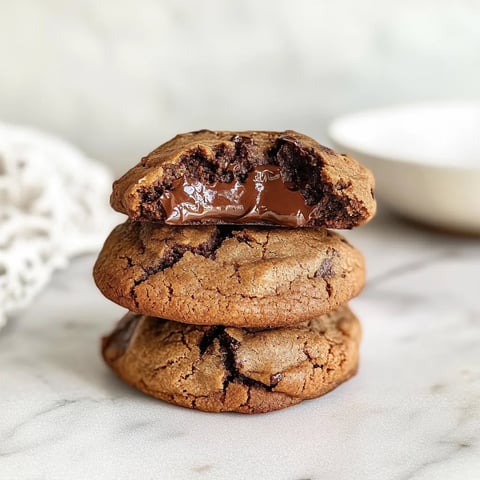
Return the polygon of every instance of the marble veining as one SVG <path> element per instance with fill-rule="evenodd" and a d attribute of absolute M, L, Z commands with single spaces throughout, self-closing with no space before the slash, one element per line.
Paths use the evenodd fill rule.
<path fill-rule="evenodd" d="M 480 479 L 480 299 L 478 292 L 480 265 L 480 240 L 452 237 L 415 228 L 387 217 L 379 218 L 367 226 L 346 234 L 366 254 L 369 282 L 362 295 L 351 303 L 364 325 L 361 369 L 356 377 L 330 394 L 283 411 L 255 416 L 205 414 L 164 404 L 124 386 L 103 364 L 99 355 L 99 339 L 124 312 L 101 297 L 93 285 L 90 272 L 94 259 L 90 255 L 77 259 L 69 269 L 59 273 L 29 309 L 13 319 L 0 334 L 0 479 L 186 479 L 370 479 L 375 480 Z"/>

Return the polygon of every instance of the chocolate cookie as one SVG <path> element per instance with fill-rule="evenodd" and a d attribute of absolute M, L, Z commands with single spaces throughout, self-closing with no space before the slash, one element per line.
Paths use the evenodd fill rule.
<path fill-rule="evenodd" d="M 141 162 L 114 183 L 111 201 L 113 208 L 126 214 L 134 220 L 151 221 L 173 225 L 212 224 L 259 224 L 298 227 L 352 228 L 368 221 L 375 214 L 374 179 L 369 170 L 347 155 L 338 154 L 308 137 L 293 131 L 277 132 L 248 131 L 240 132 L 217 132 L 202 130 L 197 132 L 178 135 L 143 158 Z"/>
<path fill-rule="evenodd" d="M 361 334 L 359 322 L 347 306 L 293 327 L 270 329 L 242 329 L 217 326 L 196 326 L 130 313 L 125 316 L 111 334 L 103 339 L 102 350 L 105 361 L 125 382 L 150 395 L 180 406 L 213 412 L 263 413 L 284 408 L 326 393 L 355 374 L 358 366 L 358 353 Z"/>
<path fill-rule="evenodd" d="M 135 312 L 193 324 L 220 325 L 255 327 L 291 325 L 325 313 L 345 303 L 359 293 L 364 284 L 364 266 L 362 254 L 338 234 L 324 229 L 291 229 L 264 227 L 232 227 L 222 226 L 172 227 L 129 221 L 115 228 L 106 241 L 94 268 L 94 276 L 97 286 L 107 298 Z"/>

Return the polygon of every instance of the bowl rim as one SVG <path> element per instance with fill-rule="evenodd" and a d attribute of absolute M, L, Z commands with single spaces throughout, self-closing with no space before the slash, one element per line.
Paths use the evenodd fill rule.
<path fill-rule="evenodd" d="M 365 115 L 372 115 L 383 114 L 403 110 L 434 107 L 457 106 L 476 108 L 480 111 L 480 99 L 453 99 L 449 100 L 438 100 L 400 103 L 384 106 L 357 110 L 334 117 L 327 125 L 327 136 L 336 148 L 345 149 L 352 153 L 354 156 L 371 158 L 373 160 L 383 162 L 401 163 L 409 166 L 436 169 L 444 171 L 463 171 L 480 172 L 480 161 L 478 165 L 469 165 L 454 163 L 428 163 L 424 161 L 407 156 L 397 155 L 388 155 L 380 154 L 364 148 L 359 147 L 353 143 L 345 140 L 342 136 L 338 135 L 339 126 L 345 122 L 350 122 L 353 118 Z"/>

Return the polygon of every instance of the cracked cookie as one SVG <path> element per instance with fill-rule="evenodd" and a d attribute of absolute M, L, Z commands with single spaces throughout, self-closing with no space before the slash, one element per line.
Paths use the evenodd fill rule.
<path fill-rule="evenodd" d="M 213 412 L 263 413 L 280 409 L 323 395 L 354 375 L 357 371 L 360 336 L 360 324 L 348 307 L 344 306 L 323 316 L 289 327 L 270 329 L 254 329 L 187 325 L 172 321 L 130 313 L 121 320 L 114 331 L 102 340 L 102 351 L 105 361 L 125 382 L 149 395 L 180 406 Z"/>
<path fill-rule="evenodd" d="M 131 311 L 186 323 L 204 325 L 224 325 L 244 327 L 272 327 L 290 325 L 321 315 L 345 303 L 358 294 L 364 285 L 364 262 L 362 254 L 338 234 L 324 229 L 291 229 L 264 227 L 192 226 L 176 227 L 129 220 L 115 228 L 106 241 L 94 267 L 94 276 L 97 286 L 106 297 Z"/>
<path fill-rule="evenodd" d="M 293 227 L 322 227 L 340 229 L 349 229 L 367 222 L 375 214 L 374 179 L 370 171 L 349 156 L 337 153 L 306 136 L 293 131 L 277 132 L 252 131 L 234 132 L 202 130 L 178 135 L 152 152 L 114 183 L 111 204 L 114 209 L 124 213 L 134 220 L 157 222 L 173 225 L 212 224 L 260 224 Z"/>

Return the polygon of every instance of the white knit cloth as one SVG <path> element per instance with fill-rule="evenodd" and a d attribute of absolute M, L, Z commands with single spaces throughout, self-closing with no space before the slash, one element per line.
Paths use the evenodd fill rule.
<path fill-rule="evenodd" d="M 80 253 L 97 250 L 114 222 L 114 216 L 108 205 L 108 197 L 111 187 L 111 177 L 106 169 L 88 158 L 72 146 L 50 135 L 29 128 L 0 124 L 0 327 L 5 323 L 7 315 L 27 305 L 47 282 L 55 269 L 66 266 L 69 258 Z"/>

